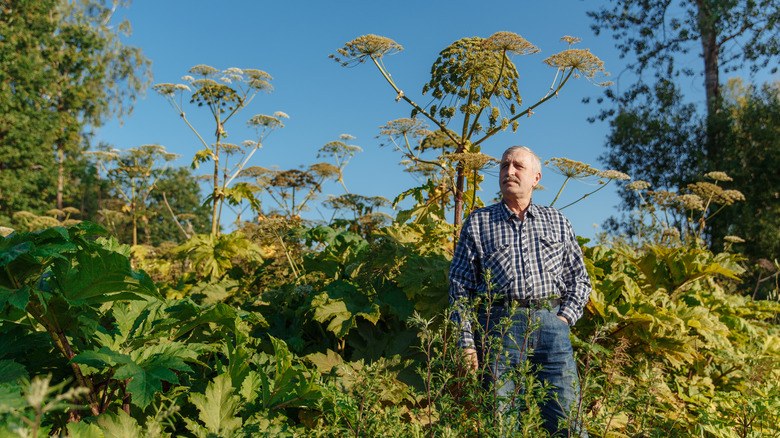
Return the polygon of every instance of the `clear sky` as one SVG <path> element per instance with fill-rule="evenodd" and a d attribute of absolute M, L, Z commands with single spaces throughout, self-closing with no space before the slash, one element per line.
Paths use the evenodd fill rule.
<path fill-rule="evenodd" d="M 393 199 L 400 192 L 420 184 L 397 164 L 401 156 L 388 147 L 379 148 L 378 127 L 389 121 L 411 115 L 408 103 L 395 101 L 395 94 L 372 63 L 346 69 L 327 57 L 347 42 L 366 33 L 392 38 L 405 49 L 399 53 L 385 58 L 385 64 L 404 94 L 420 104 L 430 101 L 420 90 L 430 78 L 430 68 L 441 50 L 461 37 L 487 37 L 500 30 L 517 33 L 541 49 L 541 53 L 513 58 L 520 74 L 520 91 L 525 103 L 534 103 L 550 89 L 556 71 L 541 62 L 547 57 L 567 48 L 561 37 L 568 35 L 583 38 L 579 48 L 588 48 L 605 62 L 606 69 L 615 76 L 623 70 L 624 62 L 618 58 L 609 35 L 594 36 L 585 12 L 600 2 L 582 0 L 449 2 L 427 0 L 383 2 L 369 0 L 339 1 L 135 0 L 129 9 L 119 10 L 116 15 L 128 17 L 134 33 L 124 43 L 140 47 L 153 64 L 154 83 L 180 83 L 191 67 L 202 63 L 221 70 L 232 67 L 261 69 L 273 76 L 273 93 L 260 95 L 227 126 L 230 142 L 238 143 L 253 136 L 243 127 L 250 116 L 283 111 L 290 116 L 283 129 L 274 132 L 252 158 L 251 165 L 289 169 L 316 163 L 317 149 L 345 132 L 355 137 L 350 143 L 364 148 L 345 169 L 345 182 L 352 193 Z M 600 96 L 604 90 L 583 79 L 571 80 L 557 97 L 537 109 L 531 117 L 521 119 L 519 131 L 495 136 L 483 144 L 483 152 L 498 158 L 508 145 L 521 144 L 532 148 L 544 159 L 566 157 L 602 168 L 596 158 L 603 153 L 607 127 L 604 122 L 588 123 L 586 119 L 599 111 L 596 104 L 582 104 L 582 98 Z M 108 142 L 121 150 L 146 144 L 159 144 L 182 156 L 174 165 L 188 165 L 199 147 L 198 140 L 161 95 L 150 89 L 121 126 L 113 121 L 99 130 L 95 140 Z M 594 238 L 597 226 L 615 212 L 619 200 L 610 186 L 565 211 L 579 235 Z M 549 204 L 563 179 L 545 168 L 541 183 L 549 189 L 533 195 L 536 203 Z M 213 139 L 214 126 L 207 120 L 205 110 L 185 103 L 185 111 L 207 138 Z M 564 205 L 597 187 L 571 181 L 556 206 Z M 496 177 L 489 175 L 483 185 L 483 201 L 492 200 L 498 189 Z M 342 188 L 335 183 L 325 186 L 324 194 L 342 195 Z M 313 220 L 321 217 L 316 209 L 308 214 Z"/>

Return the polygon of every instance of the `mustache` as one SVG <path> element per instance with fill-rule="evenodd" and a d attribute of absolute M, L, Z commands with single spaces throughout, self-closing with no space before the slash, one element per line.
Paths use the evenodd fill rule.
<path fill-rule="evenodd" d="M 503 185 L 504 184 L 509 181 L 513 181 L 519 183 L 521 182 L 520 179 L 514 176 L 507 176 L 501 181 Z"/>

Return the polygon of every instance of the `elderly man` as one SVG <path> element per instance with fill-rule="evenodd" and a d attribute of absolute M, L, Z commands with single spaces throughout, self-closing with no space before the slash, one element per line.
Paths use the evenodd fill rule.
<path fill-rule="evenodd" d="M 553 208 L 531 203 L 533 189 L 541 179 L 540 157 L 524 146 L 513 146 L 505 151 L 501 159 L 499 178 L 502 202 L 473 211 L 463 226 L 450 269 L 450 300 L 453 305 L 452 319 L 461 327 L 460 345 L 471 368 L 477 371 L 480 359 L 485 361 L 488 380 L 497 385 L 505 408 L 515 390 L 514 381 L 503 376 L 507 371 L 519 368 L 526 360 L 530 360 L 539 379 L 549 383 L 550 390 L 541 407 L 544 426 L 551 434 L 571 435 L 569 430 L 559 428 L 559 420 L 565 420 L 563 424 L 575 424 L 571 412 L 578 404 L 579 384 L 568 329 L 580 319 L 592 289 L 581 251 L 570 223 L 560 212 Z M 464 305 L 480 297 L 479 322 L 482 336 L 476 336 L 470 321 L 464 314 Z M 502 317 L 511 317 L 512 324 L 508 329 L 499 327 Z"/>

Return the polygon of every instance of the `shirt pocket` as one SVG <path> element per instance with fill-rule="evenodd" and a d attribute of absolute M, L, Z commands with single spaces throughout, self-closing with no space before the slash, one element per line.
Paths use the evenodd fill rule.
<path fill-rule="evenodd" d="M 483 269 L 483 275 L 487 278 L 482 278 L 486 288 L 485 292 L 490 291 L 494 293 L 501 291 L 509 285 L 514 278 L 514 271 L 512 258 L 511 245 L 508 243 L 496 247 L 492 252 L 486 254 L 484 258 Z M 490 287 L 487 287 L 488 276 L 489 277 Z"/>
<path fill-rule="evenodd" d="M 542 256 L 543 264 L 545 270 L 556 275 L 561 275 L 562 271 L 564 258 L 565 242 L 550 236 L 540 236 L 540 248 Z"/>

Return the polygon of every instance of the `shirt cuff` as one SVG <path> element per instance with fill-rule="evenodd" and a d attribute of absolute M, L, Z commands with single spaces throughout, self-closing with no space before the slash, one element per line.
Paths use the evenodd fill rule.
<path fill-rule="evenodd" d="M 577 317 L 576 313 L 566 307 L 563 307 L 559 309 L 558 315 L 565 317 L 569 322 L 569 326 L 574 326 L 576 323 L 578 318 Z"/>

